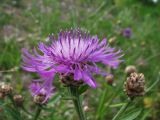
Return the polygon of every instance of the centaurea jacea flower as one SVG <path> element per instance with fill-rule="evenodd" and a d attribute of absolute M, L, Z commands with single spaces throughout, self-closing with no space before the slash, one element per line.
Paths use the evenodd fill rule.
<path fill-rule="evenodd" d="M 74 81 L 82 81 L 87 84 L 92 88 L 96 88 L 97 85 L 95 80 L 93 76 L 93 74 L 98 74 L 106 76 L 107 74 L 106 72 L 102 71 L 102 69 L 97 66 L 97 63 L 101 63 L 105 65 L 109 66 L 113 68 L 117 68 L 120 62 L 122 61 L 118 59 L 121 58 L 121 50 L 116 51 L 115 48 L 110 48 L 105 37 L 101 42 L 97 36 L 90 36 L 90 34 L 80 31 L 82 30 L 77 29 L 75 30 L 63 31 L 59 33 L 57 40 L 54 35 L 50 36 L 51 41 L 52 39 L 52 44 L 48 45 L 46 45 L 43 43 L 39 43 L 38 48 L 33 50 L 34 54 L 35 55 L 31 55 L 26 49 L 23 49 L 23 69 L 30 72 L 34 72 L 38 73 L 43 81 L 44 81 L 42 86 L 41 89 L 46 86 L 49 87 L 52 87 L 47 84 L 52 84 L 53 79 L 55 74 L 57 73 L 60 75 L 72 77 Z"/>

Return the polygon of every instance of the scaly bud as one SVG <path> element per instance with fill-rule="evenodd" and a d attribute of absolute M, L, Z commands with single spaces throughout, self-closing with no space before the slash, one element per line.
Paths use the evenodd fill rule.
<path fill-rule="evenodd" d="M 13 87 L 9 84 L 2 84 L 0 87 L 0 92 L 1 92 L 5 95 L 11 94 L 13 89 Z"/>
<path fill-rule="evenodd" d="M 13 98 L 17 106 L 22 106 L 24 101 L 24 99 L 22 95 L 14 95 L 14 97 Z"/>
<path fill-rule="evenodd" d="M 113 75 L 107 75 L 105 78 L 106 82 L 110 85 L 113 85 L 114 79 Z"/>
<path fill-rule="evenodd" d="M 145 79 L 143 74 L 141 72 L 140 74 L 136 73 L 131 73 L 129 77 L 128 76 L 127 80 L 124 85 L 124 90 L 126 93 L 131 99 L 137 96 L 143 96 L 145 93 Z"/>

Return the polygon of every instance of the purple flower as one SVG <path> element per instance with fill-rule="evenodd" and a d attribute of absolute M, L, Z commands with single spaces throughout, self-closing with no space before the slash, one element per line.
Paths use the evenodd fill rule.
<path fill-rule="evenodd" d="M 79 81 L 81 80 L 85 83 L 94 88 L 96 88 L 97 85 L 94 78 L 93 78 L 92 74 L 97 74 L 106 75 L 108 74 L 100 69 L 96 64 L 97 63 L 101 63 L 114 68 L 117 68 L 119 64 L 122 60 L 118 60 L 123 56 L 119 54 L 121 54 L 121 50 L 115 51 L 115 48 L 110 48 L 106 42 L 107 40 L 104 38 L 101 42 L 97 36 L 90 36 L 90 34 L 85 33 L 78 29 L 75 30 L 65 31 L 60 32 L 57 39 L 54 35 L 50 36 L 51 41 L 52 39 L 52 44 L 50 45 L 46 45 L 42 43 L 39 43 L 38 48 L 33 50 L 34 55 L 30 54 L 26 49 L 23 49 L 23 56 L 22 54 L 23 60 L 23 69 L 30 72 L 34 72 L 38 73 L 43 83 L 40 88 L 41 89 L 36 90 L 36 93 L 42 89 L 44 88 L 48 89 L 52 87 L 52 83 L 54 76 L 56 73 L 61 74 L 68 76 L 72 75 L 75 81 Z"/>
<path fill-rule="evenodd" d="M 52 96 L 54 89 L 51 83 L 47 85 L 45 82 L 45 84 L 41 84 L 38 82 L 33 82 L 29 87 L 30 90 L 32 95 L 33 96 L 37 95 L 41 95 L 45 96 L 44 100 L 43 101 L 44 103 Z"/>
<path fill-rule="evenodd" d="M 132 36 L 132 32 L 131 28 L 126 28 L 122 31 L 122 35 L 125 37 L 130 38 Z"/>

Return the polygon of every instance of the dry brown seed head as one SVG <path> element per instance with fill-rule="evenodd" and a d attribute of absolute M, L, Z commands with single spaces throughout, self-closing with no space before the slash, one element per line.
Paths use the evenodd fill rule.
<path fill-rule="evenodd" d="M 145 79 L 143 74 L 141 72 L 140 74 L 136 73 L 131 73 L 129 77 L 127 77 L 127 79 L 125 83 L 124 84 L 124 90 L 129 97 L 132 98 L 138 96 L 143 96 L 145 93 Z"/>

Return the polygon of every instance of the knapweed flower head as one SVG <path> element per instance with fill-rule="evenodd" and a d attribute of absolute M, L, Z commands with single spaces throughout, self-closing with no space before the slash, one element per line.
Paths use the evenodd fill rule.
<path fill-rule="evenodd" d="M 108 74 L 96 65 L 99 63 L 109 66 L 113 68 L 117 68 L 119 64 L 122 60 L 118 59 L 121 58 L 121 50 L 116 51 L 115 48 L 110 48 L 105 37 L 101 42 L 97 36 L 90 36 L 90 34 L 82 31 L 79 29 L 74 30 L 64 31 L 63 31 L 59 33 L 58 38 L 55 37 L 57 36 L 51 35 L 50 38 L 52 42 L 50 45 L 46 45 L 43 43 L 39 43 L 38 48 L 33 49 L 33 55 L 29 53 L 26 49 L 23 49 L 23 69 L 30 72 L 35 72 L 39 74 L 40 78 L 43 82 L 43 83 L 40 88 L 35 91 L 35 93 L 39 93 L 36 91 L 40 91 L 44 89 L 42 88 L 49 89 L 49 91 L 51 91 L 52 83 L 55 74 L 58 74 L 62 76 L 69 76 L 75 81 L 83 81 L 83 83 L 88 84 L 91 88 L 96 88 L 97 84 L 93 76 L 91 75 L 96 74 L 98 74 L 106 76 Z"/>
<path fill-rule="evenodd" d="M 52 95 L 54 91 L 54 88 L 51 83 L 49 84 L 45 84 L 49 81 L 46 82 L 43 84 L 38 83 L 40 82 L 33 82 L 29 87 L 30 91 L 32 95 L 33 97 L 34 95 L 34 101 L 37 103 L 41 103 L 42 104 L 47 102 L 48 100 Z M 38 97 L 40 99 L 37 100 Z M 52 82 L 51 79 L 50 81 Z M 36 99 L 36 102 L 35 100 Z"/>
<path fill-rule="evenodd" d="M 125 83 L 124 84 L 124 90 L 128 96 L 129 97 L 132 99 L 135 97 L 139 96 L 143 96 L 145 93 L 145 81 L 144 74 L 140 73 L 133 72 L 135 73 L 131 73 L 129 77 L 127 77 L 127 79 Z"/>
<path fill-rule="evenodd" d="M 132 32 L 131 28 L 125 28 L 124 30 L 123 28 L 122 35 L 125 37 L 130 38 L 132 36 Z"/>

